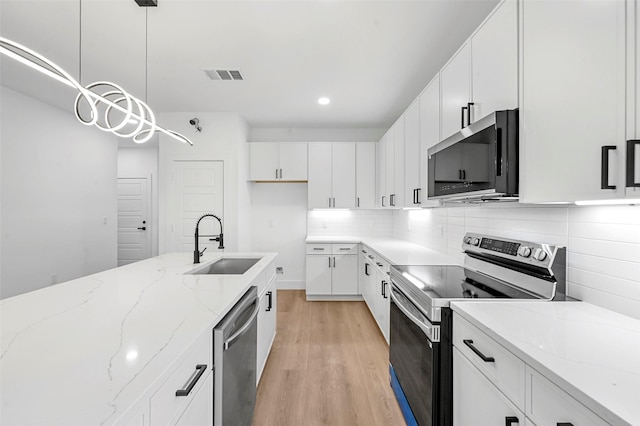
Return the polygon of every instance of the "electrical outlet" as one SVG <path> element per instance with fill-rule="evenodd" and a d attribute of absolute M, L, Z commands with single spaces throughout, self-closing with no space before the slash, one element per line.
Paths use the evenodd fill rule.
<path fill-rule="evenodd" d="M 276 267 L 276 273 L 279 274 L 283 274 L 284 272 L 283 267 Z"/>

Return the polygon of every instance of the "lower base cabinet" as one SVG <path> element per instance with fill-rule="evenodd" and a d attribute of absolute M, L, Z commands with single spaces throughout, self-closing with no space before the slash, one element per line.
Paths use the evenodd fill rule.
<path fill-rule="evenodd" d="M 214 373 L 210 371 L 202 386 L 194 396 L 184 412 L 180 416 L 174 426 L 182 426 L 213 425 L 213 379 Z"/>
<path fill-rule="evenodd" d="M 363 297 L 376 322 L 388 344 L 389 342 L 389 321 L 390 317 L 389 278 L 386 272 L 389 264 L 365 246 L 362 246 L 359 265 L 358 281 L 359 290 Z"/>
<path fill-rule="evenodd" d="M 338 300 L 342 297 L 358 297 L 358 257 L 356 253 L 357 245 L 353 244 L 307 244 L 306 269 L 306 293 L 308 299 L 326 298 L 326 300 L 334 299 Z"/>
<path fill-rule="evenodd" d="M 277 280 L 275 274 L 269 282 L 260 298 L 260 310 L 258 314 L 257 324 L 258 328 L 257 333 L 257 356 L 256 385 L 258 384 L 265 366 L 275 337 L 276 331 L 277 299 Z"/>
<path fill-rule="evenodd" d="M 454 406 L 453 421 L 454 426 L 485 426 L 504 425 L 523 426 L 525 415 L 519 410 L 458 350 L 454 347 L 453 356 L 453 372 Z"/>

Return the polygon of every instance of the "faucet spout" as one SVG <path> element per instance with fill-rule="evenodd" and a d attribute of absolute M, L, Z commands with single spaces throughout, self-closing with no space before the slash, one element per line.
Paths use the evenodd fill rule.
<path fill-rule="evenodd" d="M 210 213 L 208 213 L 201 216 L 196 223 L 194 239 L 195 246 L 194 253 L 194 264 L 200 263 L 200 258 L 205 250 L 199 251 L 199 225 L 202 220 L 206 217 L 211 217 L 217 219 L 219 223 L 220 229 L 220 234 L 211 239 L 214 241 L 218 241 L 219 243 L 218 249 L 222 250 L 224 247 L 223 226 L 222 221 L 219 217 Z"/>

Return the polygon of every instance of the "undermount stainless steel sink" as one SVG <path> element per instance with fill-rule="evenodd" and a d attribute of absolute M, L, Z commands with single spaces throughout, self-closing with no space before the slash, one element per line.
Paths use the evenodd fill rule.
<path fill-rule="evenodd" d="M 213 263 L 192 271 L 189 273 L 193 274 L 232 275 L 239 275 L 243 274 L 259 261 L 262 258 L 221 258 Z"/>

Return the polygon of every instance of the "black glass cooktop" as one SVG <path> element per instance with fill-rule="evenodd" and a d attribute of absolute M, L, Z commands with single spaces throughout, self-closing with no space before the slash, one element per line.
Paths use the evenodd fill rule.
<path fill-rule="evenodd" d="M 450 265 L 410 265 L 393 265 L 391 274 L 393 281 L 426 309 L 448 306 L 450 300 L 457 299 L 535 299 L 540 298 L 505 282 L 484 274 L 460 266 Z"/>

